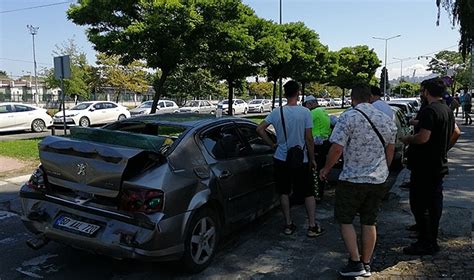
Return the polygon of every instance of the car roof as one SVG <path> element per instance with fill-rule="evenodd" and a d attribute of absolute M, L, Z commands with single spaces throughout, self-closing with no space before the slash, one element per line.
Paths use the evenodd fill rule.
<path fill-rule="evenodd" d="M 180 114 L 173 113 L 168 114 L 154 114 L 136 117 L 124 120 L 122 121 L 135 121 L 151 123 L 171 125 L 180 126 L 191 128 L 200 126 L 219 122 L 227 120 L 232 121 L 242 121 L 246 122 L 253 123 L 252 121 L 246 119 L 234 117 L 225 117 L 217 118 L 213 115 L 198 114 L 192 113 L 187 114 L 179 113 Z"/>

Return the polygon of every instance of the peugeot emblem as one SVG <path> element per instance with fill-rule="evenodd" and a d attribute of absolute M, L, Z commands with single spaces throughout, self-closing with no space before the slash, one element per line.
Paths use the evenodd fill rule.
<path fill-rule="evenodd" d="M 86 171 L 87 165 L 84 163 L 78 163 L 77 166 L 77 175 L 81 175 L 84 176 L 86 175 Z"/>

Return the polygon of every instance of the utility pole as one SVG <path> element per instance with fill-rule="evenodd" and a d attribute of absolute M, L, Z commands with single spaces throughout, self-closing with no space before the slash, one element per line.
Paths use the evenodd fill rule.
<path fill-rule="evenodd" d="M 39 28 L 40 27 L 35 27 L 31 25 L 27 25 L 29 32 L 32 36 L 33 48 L 33 54 L 34 68 L 35 88 L 35 93 L 33 96 L 34 102 L 37 106 L 39 102 L 39 95 L 37 77 L 37 67 L 35 51 L 35 35 L 37 35 Z"/>
<path fill-rule="evenodd" d="M 375 37 L 371 37 L 374 39 L 380 40 L 384 40 L 385 42 L 385 57 L 384 66 L 387 72 L 388 72 L 387 65 L 387 57 L 388 41 L 395 38 L 401 37 L 401 35 L 397 35 L 392 37 L 387 38 Z M 384 95 L 384 98 L 386 101 L 387 97 L 387 87 L 386 80 L 383 81 L 384 87 L 383 91 Z"/>

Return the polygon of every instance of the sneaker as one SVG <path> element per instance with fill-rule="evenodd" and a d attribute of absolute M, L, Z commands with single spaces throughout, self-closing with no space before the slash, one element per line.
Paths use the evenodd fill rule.
<path fill-rule="evenodd" d="M 350 259 L 349 258 L 348 264 L 339 272 L 341 276 L 351 277 L 355 277 L 362 276 L 367 273 L 362 262 L 360 261 L 353 261 Z"/>
<path fill-rule="evenodd" d="M 292 223 L 293 224 L 287 225 L 285 226 L 284 230 L 284 234 L 288 235 L 292 235 L 295 231 L 296 230 L 296 226 Z"/>
<path fill-rule="evenodd" d="M 371 269 L 370 264 L 363 264 L 364 268 L 366 272 L 366 273 L 361 276 L 365 277 L 369 277 L 372 276 L 371 271 Z"/>
<path fill-rule="evenodd" d="M 437 252 L 436 251 L 434 247 L 429 245 L 424 245 L 418 242 L 416 242 L 407 247 L 403 248 L 403 253 L 407 255 L 432 255 Z"/>
<path fill-rule="evenodd" d="M 315 227 L 309 227 L 308 229 L 307 236 L 312 238 L 317 237 L 322 235 L 327 231 L 319 225 L 317 223 Z"/>

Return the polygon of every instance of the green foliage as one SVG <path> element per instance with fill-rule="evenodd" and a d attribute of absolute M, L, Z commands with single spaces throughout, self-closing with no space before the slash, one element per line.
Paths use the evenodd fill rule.
<path fill-rule="evenodd" d="M 86 82 L 88 78 L 90 66 L 87 63 L 86 56 L 84 52 L 80 50 L 73 39 L 70 39 L 60 45 L 56 45 L 56 49 L 53 53 L 53 56 L 58 56 L 69 55 L 71 62 L 71 78 L 64 79 L 64 86 L 65 94 L 69 96 L 79 96 L 85 99 L 90 98 L 90 93 L 89 88 Z M 45 81 L 48 87 L 52 88 L 56 87 L 60 87 L 60 81 L 55 79 L 54 74 L 54 70 L 53 68 L 46 71 Z"/>
<path fill-rule="evenodd" d="M 288 75 L 305 85 L 304 84 L 315 81 L 320 82 L 328 79 L 328 73 L 332 73 L 334 65 L 331 60 L 327 47 L 323 45 L 319 42 L 319 35 L 315 32 L 307 27 L 301 22 L 285 24 L 286 40 L 289 42 L 291 51 L 291 58 L 287 65 Z"/>
<path fill-rule="evenodd" d="M 273 89 L 273 83 L 269 82 L 253 82 L 249 84 L 249 94 L 252 99 L 255 95 L 258 98 L 267 98 L 267 99 L 272 97 Z"/>
<path fill-rule="evenodd" d="M 211 74 L 209 70 L 202 68 L 197 68 L 181 66 L 169 77 L 164 86 L 166 94 L 166 96 L 176 100 L 180 104 L 189 99 L 208 99 L 209 95 L 213 98 L 220 98 L 226 95 L 226 88 L 225 84 L 219 82 L 217 78 Z"/>
<path fill-rule="evenodd" d="M 0 79 L 9 79 L 9 77 L 6 71 L 2 70 L 0 70 Z"/>
<path fill-rule="evenodd" d="M 449 76 L 453 79 L 453 83 L 451 86 L 451 91 L 455 92 L 458 85 L 468 85 L 469 83 L 470 70 L 469 63 L 464 63 L 461 53 L 454 51 L 449 51 L 445 50 L 439 52 L 435 55 L 434 59 L 431 59 L 428 65 L 428 70 L 430 70 L 434 73 L 438 74 L 441 76 Z M 470 62 L 470 59 L 467 60 Z"/>
<path fill-rule="evenodd" d="M 154 102 L 152 108 L 152 114 L 156 109 L 157 102 L 162 92 L 166 78 L 174 72 L 179 65 L 186 63 L 189 59 L 194 57 L 201 49 L 201 43 L 204 38 L 202 31 L 202 16 L 195 7 L 197 1 L 164 0 L 146 1 L 126 0 L 122 1 L 108 0 L 81 1 L 68 10 L 68 18 L 77 24 L 88 26 L 87 32 L 88 38 L 94 45 L 97 50 L 110 55 L 119 55 L 124 65 L 136 60 L 144 60 L 150 68 L 159 69 L 161 74 L 153 83 L 155 90 Z"/>
<path fill-rule="evenodd" d="M 115 55 L 107 55 L 104 53 L 99 53 L 96 55 L 97 59 L 97 63 L 101 77 L 100 78 L 103 86 L 108 86 L 114 88 L 116 98 L 115 98 L 118 103 L 121 92 L 125 90 L 133 92 L 142 93 L 146 92 L 148 90 L 148 86 L 146 78 L 146 73 L 144 69 L 145 65 L 139 61 L 133 61 L 124 66 L 120 64 L 121 61 L 119 56 Z M 96 74 L 92 72 L 91 74 Z"/>
<path fill-rule="evenodd" d="M 417 83 L 406 82 L 404 81 L 399 84 L 392 89 L 392 94 L 399 95 L 406 97 L 409 97 L 418 96 L 420 91 L 420 85 Z"/>
<path fill-rule="evenodd" d="M 380 65 L 380 61 L 373 49 L 371 49 L 367 46 L 357 46 L 355 47 L 346 47 L 337 52 L 338 62 L 337 75 L 331 79 L 331 84 L 344 88 L 350 88 L 356 85 L 363 84 L 369 84 L 373 78 L 377 69 Z"/>
<path fill-rule="evenodd" d="M 471 53 L 471 47 L 474 42 L 474 6 L 471 0 L 436 0 L 436 3 L 439 9 L 442 5 L 447 11 L 450 14 L 453 26 L 457 24 L 459 25 L 460 39 L 459 44 L 459 48 L 461 52 L 463 58 L 466 59 L 468 53 Z M 438 19 L 437 24 L 439 24 L 440 11 L 438 9 Z"/>
<path fill-rule="evenodd" d="M 313 95 L 316 97 L 332 97 L 332 98 L 336 97 L 340 97 L 342 94 L 342 89 L 338 87 L 320 83 L 316 82 L 310 82 L 306 88 L 306 95 Z"/>

